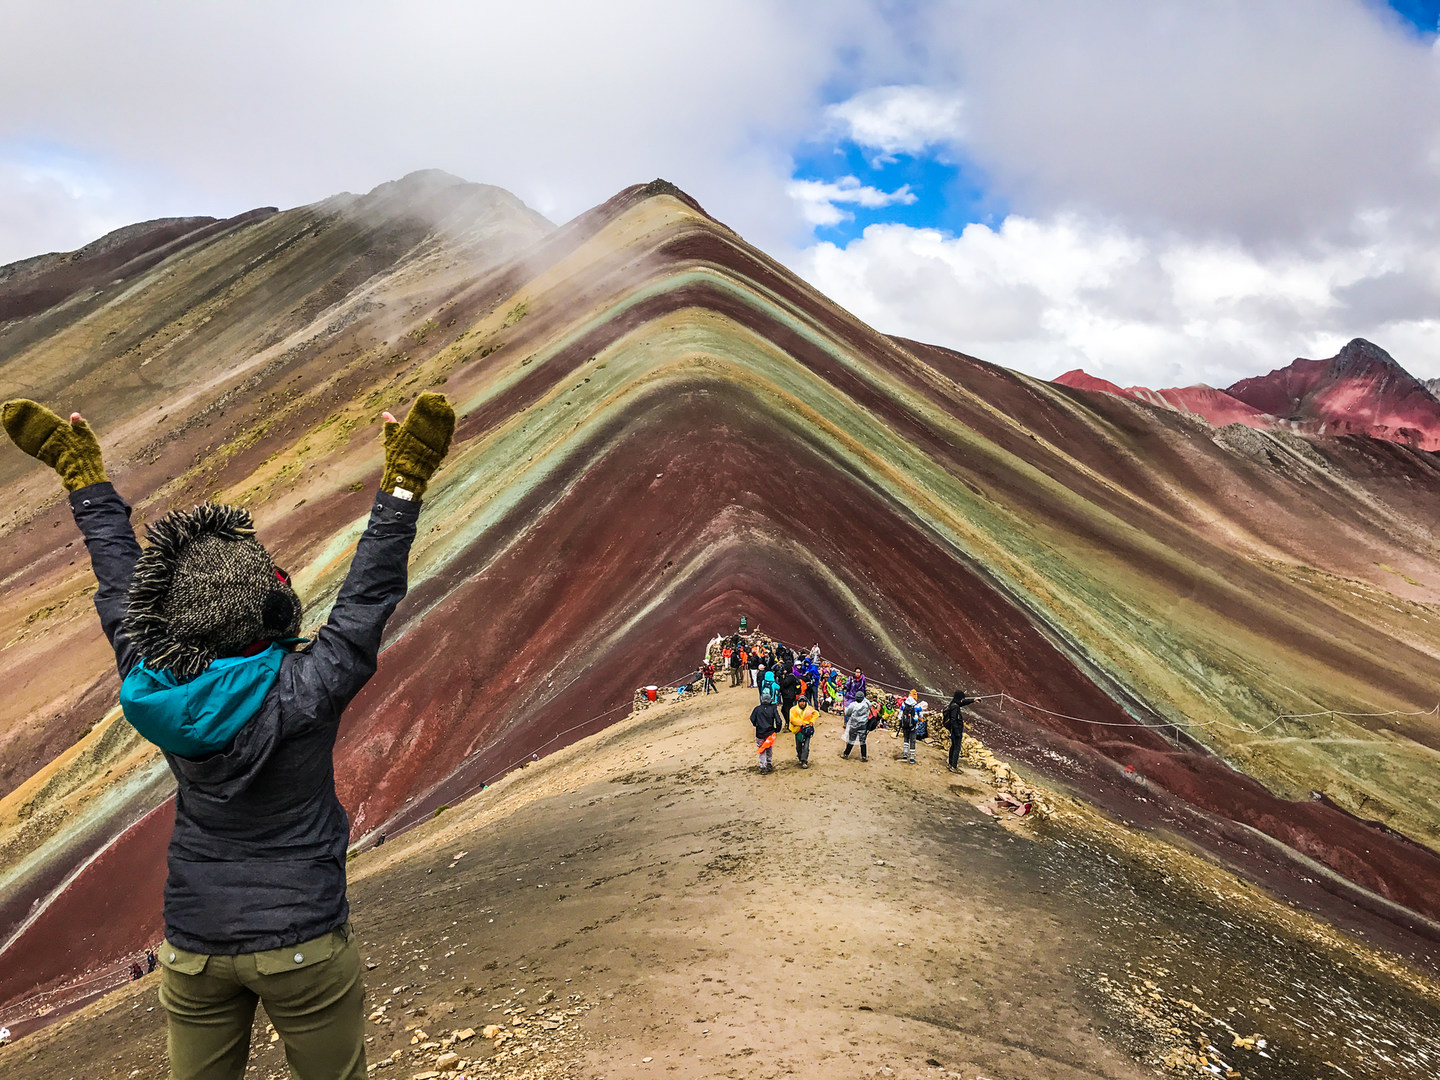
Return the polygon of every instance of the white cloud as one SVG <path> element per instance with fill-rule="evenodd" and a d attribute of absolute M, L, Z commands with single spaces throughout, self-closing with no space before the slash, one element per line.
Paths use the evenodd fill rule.
<path fill-rule="evenodd" d="M 1423 244 L 1388 235 L 1319 254 L 1258 256 L 1236 243 L 1143 237 L 1124 228 L 1069 214 L 1038 220 L 1012 214 L 998 229 L 971 224 L 958 236 L 900 225 L 872 225 L 848 245 L 818 244 L 805 255 L 800 271 L 835 300 L 885 332 L 946 344 L 1047 379 L 1076 366 L 1124 385 L 1188 385 L 1200 382 L 1218 386 L 1286 364 L 1296 356 L 1326 357 L 1353 336 L 1370 336 L 1418 376 L 1440 375 L 1440 319 L 1408 317 L 1373 323 L 1346 299 L 1359 284 L 1383 278 L 1396 259 L 1440 276 L 1440 258 Z"/>
<path fill-rule="evenodd" d="M 912 204 L 917 200 L 907 184 L 892 192 L 888 192 L 863 184 L 855 176 L 845 176 L 836 181 L 800 180 L 793 181 L 786 187 L 787 194 L 798 203 L 806 221 L 819 226 L 831 226 L 853 218 L 853 214 L 840 208 L 840 203 L 875 209 L 899 204 L 904 205 Z"/>
<path fill-rule="evenodd" d="M 78 149 L 97 162 L 143 162 L 152 174 L 138 187 L 117 183 L 116 202 L 147 209 L 159 200 L 171 214 L 234 213 L 260 204 L 297 205 L 344 190 L 361 191 L 419 168 L 437 168 L 507 188 L 560 221 L 635 183 L 663 176 L 689 190 L 710 210 L 768 247 L 799 239 L 805 226 L 785 190 L 792 168 L 790 149 L 822 128 L 825 88 L 844 53 L 864 53 L 848 70 L 861 78 L 890 51 L 892 35 L 869 0 L 832 0 L 822 15 L 787 0 L 616 0 L 606 5 L 543 0 L 522 4 L 457 0 L 319 0 L 301 5 L 272 0 L 154 0 L 138 5 L 80 3 L 73 0 L 17 0 L 7 5 L 0 43 L 0 142 L 41 139 Z M 23 256 L 39 231 L 0 234 L 0 260 Z M 50 248 L 70 235 L 70 225 L 58 218 Z"/>
<path fill-rule="evenodd" d="M 883 152 L 913 152 L 919 142 L 965 163 L 1013 213 L 995 230 L 973 225 L 957 236 L 895 226 L 874 226 L 847 246 L 819 245 L 796 261 L 810 279 L 883 329 L 931 340 L 1047 376 L 1078 365 L 1121 383 L 1221 385 L 1286 363 L 1297 355 L 1327 356 L 1352 335 L 1374 339 L 1416 374 L 1440 375 L 1440 208 L 1440 50 L 1404 29 L 1381 5 L 1357 0 L 1314 0 L 1302 10 L 1286 0 L 1194 5 L 1176 0 L 1115 0 L 1083 6 L 1057 0 L 1018 5 L 972 0 L 944 0 L 918 9 L 913 83 L 860 92 L 830 114 L 854 119 L 848 136 Z M 906 101 L 964 102 L 950 124 L 904 123 Z"/>
<path fill-rule="evenodd" d="M 940 1 L 836 0 L 819 7 L 786 0 L 617 0 L 613 3 L 320 0 L 299 6 L 275 0 L 157 0 L 141 5 L 13 0 L 0 39 L 0 261 L 80 244 L 115 225 L 158 215 L 228 214 L 261 204 L 295 205 L 433 167 L 506 187 L 559 221 L 634 183 L 662 175 L 686 188 L 720 219 L 804 272 L 883 329 L 903 331 L 1046 374 L 1081 363 L 1122 382 L 1222 382 L 1366 335 L 1418 373 L 1440 375 L 1440 204 L 1440 67 L 1434 51 L 1368 0 L 1218 0 L 1126 0 Z M 929 153 L 967 165 L 1011 216 L 993 230 L 973 225 L 961 235 L 878 226 L 847 246 L 807 249 L 815 226 L 843 223 L 855 209 L 910 204 L 918 192 L 865 176 L 830 182 L 794 180 L 794 151 L 824 137 L 849 139 L 880 158 Z M 42 142 L 78 152 L 45 168 L 21 152 Z M 847 101 L 828 105 L 836 85 L 852 89 Z"/>
<path fill-rule="evenodd" d="M 50 147 L 13 144 L 0 147 L 0 263 L 30 255 L 77 248 L 109 231 L 142 218 L 164 213 L 123 198 L 108 175 L 93 163 Z"/>
<path fill-rule="evenodd" d="M 918 85 L 873 87 L 827 109 L 826 114 L 833 128 L 861 147 L 879 151 L 879 160 L 892 159 L 897 153 L 918 154 L 933 146 L 953 143 L 962 136 L 963 104 L 959 94 Z"/>
<path fill-rule="evenodd" d="M 1032 215 L 1079 210 L 1159 228 L 1233 235 L 1253 243 L 1300 242 L 1350 229 L 1357 214 L 1373 208 L 1433 208 L 1440 134 L 1440 73 L 1433 50 L 1382 12 L 1382 5 L 1354 0 L 1256 0 L 1200 4 L 1177 0 L 1116 0 L 1084 4 L 1055 0 L 1018 4 L 950 0 L 922 7 L 926 85 L 957 85 L 966 98 L 964 147 L 1016 211 Z"/>

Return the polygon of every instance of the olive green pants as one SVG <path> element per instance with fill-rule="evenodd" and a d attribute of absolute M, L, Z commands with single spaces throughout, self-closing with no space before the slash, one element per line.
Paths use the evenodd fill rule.
<path fill-rule="evenodd" d="M 296 1080 L 363 1080 L 367 1073 L 364 1050 L 363 982 L 359 955 L 347 924 L 316 939 L 285 948 L 232 956 L 207 955 L 187 952 L 164 941 L 159 951 L 162 974 L 159 996 L 168 1016 L 167 1038 L 172 1080 L 240 1080 L 245 1071 L 257 1001 L 261 1002 L 283 1044 L 291 1075 Z"/>

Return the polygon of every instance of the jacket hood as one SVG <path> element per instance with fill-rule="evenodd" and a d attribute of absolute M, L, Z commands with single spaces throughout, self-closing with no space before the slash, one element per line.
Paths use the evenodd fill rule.
<path fill-rule="evenodd" d="M 197 677 L 182 682 L 167 670 L 152 670 L 144 661 L 134 667 L 122 682 L 120 701 L 124 715 L 143 737 L 178 758 L 197 759 L 220 753 L 235 742 L 242 729 L 255 717 L 276 681 L 287 650 L 275 645 L 254 656 L 216 659 Z"/>

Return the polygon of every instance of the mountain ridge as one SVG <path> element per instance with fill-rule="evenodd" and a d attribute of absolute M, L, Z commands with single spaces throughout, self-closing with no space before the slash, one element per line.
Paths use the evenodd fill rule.
<path fill-rule="evenodd" d="M 1067 794 L 1033 790 L 971 738 L 957 774 L 944 771 L 945 749 L 920 742 L 917 766 L 901 761 L 885 728 L 869 736 L 869 761 L 840 760 L 840 717 L 820 716 L 807 770 L 799 769 L 787 735 L 777 744 L 775 773 L 758 777 L 748 713 L 756 694 L 722 679 L 718 695 L 666 694 L 591 736 L 549 755 L 350 861 L 355 940 L 367 967 L 367 1058 L 401 1077 L 444 1071 L 514 1080 L 568 1076 L 714 1077 L 742 1071 L 751 1077 L 917 1075 L 1054 1077 L 1063 1080 L 1144 1080 L 1207 1055 L 1207 1063 L 1256 1078 L 1325 1075 L 1328 1067 L 1361 1077 L 1384 1055 L 1392 1080 L 1430 1080 L 1440 1049 L 1440 993 L 1432 977 L 1386 953 L 1384 942 L 1352 936 L 1253 886 L 1162 834 L 1124 828 Z M 0 1052 L 6 1080 L 164 1076 L 165 1019 L 153 1002 L 155 976 L 125 983 L 123 964 L 114 994 Z M 285 1066 L 261 1023 L 252 1042 L 253 1069 L 267 1076 Z M 800 897 L 802 928 L 772 921 L 778 897 Z M 1046 807 L 1023 816 L 1004 811 L 1004 795 L 1022 792 Z"/>
<path fill-rule="evenodd" d="M 1299 433 L 1323 436 L 1355 434 L 1409 444 L 1425 450 L 1440 450 L 1440 401 L 1434 392 L 1440 380 L 1422 381 L 1409 374 L 1391 355 L 1367 340 L 1357 337 L 1346 344 L 1335 356 L 1325 360 L 1298 359 L 1267 374 L 1239 380 L 1223 390 L 1200 385 L 1152 390 L 1138 386 L 1123 388 L 1075 368 L 1052 380 L 1059 385 L 1111 394 L 1195 414 L 1215 424 L 1239 423 L 1258 429 L 1285 428 Z"/>
<path fill-rule="evenodd" d="M 1425 940 L 1440 892 L 1440 790 L 1429 764 L 1440 743 L 1430 697 L 1440 677 L 1435 531 L 1440 472 L 1431 456 L 1401 443 L 1303 439 L 1287 432 L 1207 430 L 1185 416 L 1038 381 L 961 353 L 879 334 L 718 222 L 671 184 L 635 185 L 558 227 L 497 196 L 498 219 L 474 231 L 385 196 L 368 215 L 318 203 L 236 225 L 172 255 L 91 306 L 36 313 L 52 330 L 22 342 L 0 326 L 0 388 L 83 410 L 99 431 L 112 475 L 142 521 L 204 497 L 249 506 L 262 539 L 294 576 L 312 629 L 333 600 L 378 477 L 377 418 L 429 387 L 444 387 L 460 415 L 454 450 L 431 487 L 412 558 L 411 591 L 393 619 L 378 673 L 349 711 L 336 749 L 337 781 L 359 847 L 432 814 L 527 757 L 606 725 L 642 685 L 682 678 L 712 634 L 740 614 L 895 685 L 984 689 L 976 731 L 1032 769 L 1057 774 L 1111 814 L 1176 830 L 1265 881 L 1326 866 L 1323 889 L 1407 940 Z M 15 453 L 0 460 L 0 581 L 0 674 L 15 690 L 0 705 L 6 795 L 0 799 L 0 1001 L 59 984 L 154 931 L 166 824 L 167 772 L 114 709 L 114 673 L 87 602 L 88 568 L 73 544 L 53 477 Z M 1255 830 L 1286 857 L 1271 863 L 1239 841 Z M 117 875 L 139 899 L 114 908 Z M 73 925 L 101 926 L 99 940 L 75 940 Z"/>

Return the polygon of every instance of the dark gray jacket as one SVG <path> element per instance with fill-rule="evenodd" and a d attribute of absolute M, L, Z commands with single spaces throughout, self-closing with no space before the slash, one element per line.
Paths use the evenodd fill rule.
<path fill-rule="evenodd" d="M 409 550 L 415 535 L 419 505 L 380 492 L 328 621 L 310 645 L 283 658 L 276 684 L 227 750 L 199 760 L 164 755 L 177 782 L 176 819 L 169 850 L 164 913 L 167 940 L 185 950 L 212 955 L 232 955 L 289 946 L 330 932 L 348 919 L 345 861 L 350 825 L 335 792 L 332 753 L 342 711 L 375 671 L 383 627 L 406 591 Z M 99 586 L 94 602 L 123 678 L 140 659 L 123 628 L 129 583 L 140 548 L 129 521 L 130 508 L 108 482 L 73 491 L 70 505 L 87 544 Z"/>
<path fill-rule="evenodd" d="M 775 704 L 760 704 L 753 708 L 750 719 L 758 737 L 762 738 L 772 732 L 778 732 L 781 728 L 781 718 L 778 708 Z"/>

